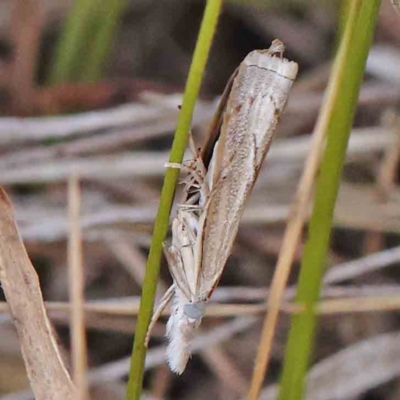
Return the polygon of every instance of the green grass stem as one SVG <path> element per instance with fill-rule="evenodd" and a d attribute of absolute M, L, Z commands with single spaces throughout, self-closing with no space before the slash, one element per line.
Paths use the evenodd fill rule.
<path fill-rule="evenodd" d="M 73 80 L 73 76 L 78 73 L 85 49 L 85 37 L 87 37 L 91 27 L 90 20 L 93 15 L 93 0 L 75 0 L 72 5 L 69 11 L 65 25 L 62 31 L 56 48 L 54 61 L 49 80 L 51 84 L 58 84 L 67 82 Z"/>
<path fill-rule="evenodd" d="M 99 21 L 94 40 L 89 49 L 86 59 L 85 66 L 82 70 L 79 79 L 86 82 L 98 81 L 102 76 L 105 62 L 111 46 L 122 13 L 126 4 L 126 0 L 109 0 L 101 2 L 98 6 L 99 8 Z"/>
<path fill-rule="evenodd" d="M 49 80 L 50 84 L 59 84 L 68 82 L 87 81 L 94 81 L 101 77 L 102 69 L 107 55 L 122 11 L 127 0 L 109 0 L 100 2 L 96 0 L 75 0 L 70 10 L 63 30 L 56 48 L 53 67 L 50 73 Z"/>
<path fill-rule="evenodd" d="M 363 78 L 366 60 L 373 36 L 380 4 L 380 0 L 350 0 L 351 5 L 346 20 L 346 24 L 333 67 L 323 107 L 320 116 L 321 123 L 325 125 L 327 136 L 327 143 L 318 177 L 312 214 L 309 226 L 308 236 L 303 255 L 296 299 L 297 303 L 304 305 L 305 311 L 292 317 L 285 357 L 278 400 L 299 400 L 303 398 L 306 374 L 312 350 L 316 321 L 314 307 L 319 298 L 320 291 L 330 236 L 334 207 L 337 196 L 347 144 L 354 117 L 359 91 Z"/>

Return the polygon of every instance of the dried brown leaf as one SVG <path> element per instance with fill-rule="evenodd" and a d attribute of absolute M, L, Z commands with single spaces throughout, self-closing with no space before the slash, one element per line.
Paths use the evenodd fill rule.
<path fill-rule="evenodd" d="M 66 368 L 64 365 L 53 334 L 52 329 L 45 310 L 38 277 L 31 263 L 17 230 L 10 201 L 4 190 L 0 188 L 0 279 L 18 335 L 25 364 L 30 381 L 37 400 L 74 399 L 74 388 Z"/>

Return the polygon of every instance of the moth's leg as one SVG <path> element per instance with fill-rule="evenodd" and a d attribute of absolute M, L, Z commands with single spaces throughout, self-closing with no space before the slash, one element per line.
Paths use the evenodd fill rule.
<path fill-rule="evenodd" d="M 202 173 L 198 171 L 198 169 L 196 166 L 197 161 L 193 160 L 188 164 L 184 164 L 180 167 L 182 172 L 187 173 L 184 179 L 180 179 L 179 183 L 185 185 L 184 192 L 184 202 L 187 204 L 197 204 L 204 195 L 204 178 Z"/>
<path fill-rule="evenodd" d="M 175 287 L 173 283 L 168 290 L 165 293 L 161 299 L 159 304 L 151 319 L 147 332 L 145 340 L 145 345 L 147 348 L 150 340 L 151 334 L 151 333 L 157 321 L 168 304 L 171 300 L 174 293 L 174 291 Z"/>
<path fill-rule="evenodd" d="M 199 173 L 199 171 L 194 168 L 188 172 L 189 174 L 188 178 L 183 181 L 186 187 L 186 191 L 187 195 L 185 200 L 185 204 L 192 205 L 200 205 L 200 207 L 204 206 L 210 192 L 210 188 L 206 179 L 207 175 L 206 173 Z"/>
<path fill-rule="evenodd" d="M 179 182 L 185 185 L 186 192 L 190 194 L 187 199 L 190 204 L 194 204 L 198 202 L 204 203 L 210 191 L 208 186 L 205 182 L 207 172 L 200 154 L 200 150 L 196 148 L 191 131 L 189 133 L 189 140 L 188 144 L 189 150 L 192 154 L 193 158 L 189 161 L 181 163 L 172 163 L 168 162 L 164 165 L 168 168 L 174 168 L 178 169 L 182 172 L 187 173 L 188 176 Z"/>
<path fill-rule="evenodd" d="M 189 132 L 189 136 L 188 145 L 189 149 L 193 156 L 193 160 L 195 161 L 196 166 L 200 173 L 200 175 L 204 177 L 206 173 L 206 169 L 203 162 L 201 155 L 201 149 L 197 147 L 196 146 L 193 137 L 192 132 Z"/>
<path fill-rule="evenodd" d="M 206 173 L 204 165 L 201 159 L 199 158 L 188 161 L 185 161 L 182 163 L 167 162 L 164 164 L 166 168 L 170 168 L 179 169 L 184 172 L 186 172 L 189 176 L 189 182 L 185 182 L 187 178 L 181 181 L 181 183 L 185 183 L 189 185 L 196 185 L 196 181 L 200 185 L 204 182 L 204 177 Z"/>
<path fill-rule="evenodd" d="M 187 202 L 183 204 L 178 204 L 178 213 L 183 212 L 184 212 L 189 215 L 190 215 L 190 226 L 194 227 L 197 229 L 198 225 L 198 221 L 201 214 L 204 208 L 200 206 L 195 204 L 191 204 Z"/>
<path fill-rule="evenodd" d="M 194 176 L 194 170 L 188 167 L 184 167 L 186 171 L 187 175 L 184 179 L 180 180 L 180 184 L 185 184 L 184 194 L 185 192 L 184 199 L 184 203 L 191 205 L 198 203 L 201 196 L 201 190 L 202 184 L 198 182 L 199 177 Z"/>
<path fill-rule="evenodd" d="M 187 212 L 183 213 L 182 220 L 181 219 L 182 226 L 186 233 L 189 240 L 189 244 L 186 246 L 190 246 L 193 247 L 196 241 L 197 237 L 198 228 L 199 222 L 198 217 L 195 216 L 193 212 L 189 209 Z"/>
<path fill-rule="evenodd" d="M 174 168 L 179 169 L 190 174 L 191 178 L 195 181 L 201 183 L 204 178 L 205 174 L 205 168 L 202 160 L 199 153 L 199 149 L 197 149 L 194 141 L 193 136 L 191 131 L 189 131 L 188 149 L 192 155 L 192 159 L 190 161 L 179 163 L 172 163 L 168 162 L 164 164 L 168 168 Z"/>
<path fill-rule="evenodd" d="M 188 300 L 192 297 L 189 284 L 188 285 L 187 279 L 185 274 L 181 255 L 178 249 L 173 245 L 169 248 L 163 243 L 163 249 L 168 265 L 170 273 L 173 279 L 174 283 L 182 292 L 186 296 Z"/>
<path fill-rule="evenodd" d="M 195 262 L 194 249 L 197 239 L 198 223 L 198 217 L 191 211 L 180 209 L 177 217 L 174 221 L 172 231 L 173 235 L 173 243 L 179 251 L 181 257 L 183 273 L 185 276 L 188 287 L 192 295 L 187 299 L 192 302 L 195 298 L 197 283 L 197 277 L 195 273 Z"/>
<path fill-rule="evenodd" d="M 187 179 L 182 182 L 188 185 L 200 187 L 204 184 L 205 173 L 206 172 L 201 169 L 197 168 L 196 163 L 197 165 L 198 160 L 194 160 L 192 163 L 185 165 L 185 163 L 182 167 L 182 171 L 186 172 L 189 175 Z"/>
<path fill-rule="evenodd" d="M 187 166 L 189 177 L 189 182 L 185 182 L 188 188 L 193 187 L 198 188 L 201 195 L 204 199 L 207 196 L 209 191 L 207 186 L 205 186 L 205 179 L 207 174 L 207 170 L 204 165 L 200 152 L 200 148 L 196 148 L 191 131 L 189 137 L 189 141 L 188 145 L 189 149 L 193 156 L 193 159 Z"/>

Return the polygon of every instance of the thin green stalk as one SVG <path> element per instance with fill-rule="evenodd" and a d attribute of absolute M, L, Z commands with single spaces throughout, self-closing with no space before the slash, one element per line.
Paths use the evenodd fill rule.
<path fill-rule="evenodd" d="M 318 179 L 308 236 L 302 260 L 296 302 L 304 305 L 305 311 L 292 317 L 278 400 L 299 400 L 303 398 L 306 374 L 312 348 L 316 323 L 314 307 L 318 300 L 330 236 L 334 207 L 337 196 L 348 139 L 354 116 L 360 87 L 362 82 L 366 59 L 373 36 L 379 8 L 380 0 L 351 0 L 351 6 L 346 21 L 346 26 L 333 68 L 323 109 L 320 118 L 325 125 L 327 136 L 327 144 Z"/>
<path fill-rule="evenodd" d="M 142 290 L 142 294 L 135 334 L 126 398 L 128 400 L 139 399 L 141 394 L 144 371 L 144 365 L 146 352 L 145 339 L 153 311 L 157 280 L 158 280 L 162 250 L 162 244 L 168 230 L 169 222 L 169 216 L 179 172 L 176 168 L 168 168 L 166 172 L 152 238 Z M 176 131 L 170 154 L 170 163 L 181 163 L 187 143 L 194 106 L 199 92 L 201 81 L 216 28 L 221 7 L 223 0 L 208 0 L 206 6 L 194 54 L 187 81 L 180 114 Z"/>
<path fill-rule="evenodd" d="M 101 78 L 105 61 L 113 40 L 116 29 L 126 2 L 125 0 L 109 0 L 98 3 L 99 11 L 99 17 L 98 26 L 94 40 L 91 44 L 86 59 L 85 65 L 79 77 L 83 81 L 87 82 L 96 81 Z"/>
<path fill-rule="evenodd" d="M 118 21 L 126 1 L 124 0 L 111 0 L 98 2 L 97 0 L 75 0 L 69 12 L 65 26 L 62 32 L 56 49 L 53 68 L 50 72 L 50 76 L 49 80 L 51 84 L 57 84 L 74 81 L 93 81 L 100 78 L 103 65 L 110 47 Z"/>
<path fill-rule="evenodd" d="M 50 74 L 49 80 L 51 84 L 57 84 L 67 82 L 73 79 L 73 75 L 77 73 L 82 60 L 85 48 L 85 39 L 88 35 L 91 25 L 89 22 L 93 15 L 93 0 L 75 0 L 68 14 L 65 26 L 61 34 L 56 50 L 54 64 Z"/>

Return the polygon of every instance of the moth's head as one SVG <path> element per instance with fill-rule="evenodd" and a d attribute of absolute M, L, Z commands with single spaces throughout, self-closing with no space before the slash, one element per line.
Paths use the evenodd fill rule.
<path fill-rule="evenodd" d="M 184 313 L 187 318 L 197 321 L 201 321 L 204 315 L 205 309 L 205 302 L 203 301 L 199 301 L 201 302 L 188 303 L 184 305 Z"/>

